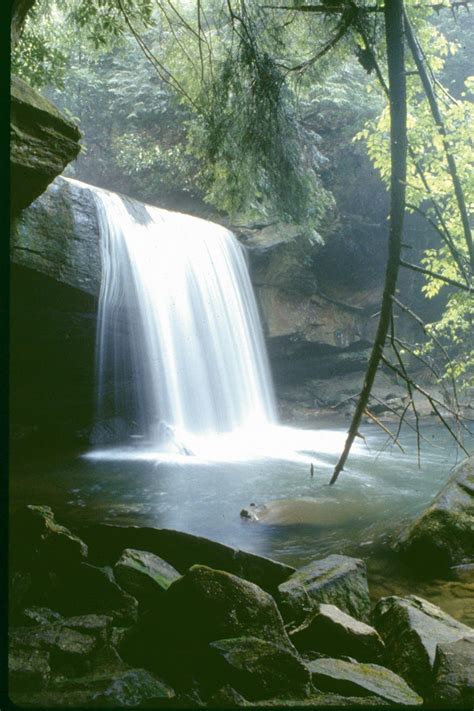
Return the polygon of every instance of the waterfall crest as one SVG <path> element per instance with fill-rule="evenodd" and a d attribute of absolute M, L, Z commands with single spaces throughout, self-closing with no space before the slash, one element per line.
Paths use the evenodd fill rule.
<path fill-rule="evenodd" d="M 269 426 L 276 422 L 274 397 L 259 316 L 242 248 L 232 233 L 220 226 L 198 218 L 145 205 L 102 189 L 93 189 L 99 220 L 103 268 L 97 335 L 98 413 L 131 411 L 139 430 L 151 444 L 161 446 L 169 437 L 186 442 L 189 437 L 213 435 Z M 127 381 L 130 386 L 118 388 L 116 383 Z"/>

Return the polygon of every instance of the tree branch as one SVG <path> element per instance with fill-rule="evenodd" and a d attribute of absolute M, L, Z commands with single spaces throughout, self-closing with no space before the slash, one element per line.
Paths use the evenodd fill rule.
<path fill-rule="evenodd" d="M 420 266 L 407 262 L 400 258 L 400 265 L 413 271 L 426 275 L 467 292 L 470 293 L 474 293 L 474 288 L 463 283 L 440 274 L 429 269 L 424 268 Z"/>
<path fill-rule="evenodd" d="M 442 138 L 443 146 L 448 166 L 448 170 L 452 181 L 460 215 L 466 244 L 468 251 L 472 273 L 474 273 L 474 248 L 468 214 L 463 191 L 457 170 L 456 162 L 449 147 L 445 125 L 438 105 L 432 84 L 424 63 L 421 49 L 412 27 L 406 11 L 404 12 L 405 33 L 409 47 L 413 57 L 436 125 Z"/>

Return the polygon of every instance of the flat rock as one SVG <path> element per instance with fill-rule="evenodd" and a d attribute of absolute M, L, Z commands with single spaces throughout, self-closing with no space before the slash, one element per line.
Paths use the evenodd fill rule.
<path fill-rule="evenodd" d="M 233 687 L 247 699 L 254 700 L 266 698 L 280 694 L 289 694 L 304 695 L 308 691 L 310 679 L 308 668 L 297 654 L 272 642 L 252 637 L 243 637 L 211 642 L 210 647 L 224 664 L 217 664 L 213 673 L 221 677 L 223 681 Z"/>
<path fill-rule="evenodd" d="M 299 627 L 290 632 L 290 639 L 300 652 L 311 650 L 330 656 L 350 656 L 361 662 L 377 662 L 382 658 L 384 651 L 384 643 L 375 629 L 343 612 L 333 605 L 321 604 L 317 610 Z"/>
<path fill-rule="evenodd" d="M 374 664 L 364 664 L 337 659 L 325 658 L 309 662 L 308 666 L 312 674 L 312 680 L 315 686 L 323 691 L 330 691 L 344 695 L 355 696 L 374 695 L 393 704 L 409 706 L 422 705 L 423 699 L 414 692 L 403 679 L 388 669 Z"/>
<path fill-rule="evenodd" d="M 456 641 L 474 635 L 474 630 L 459 622 L 435 605 L 419 597 L 412 595 L 405 598 L 394 596 L 382 598 L 375 607 L 373 615 L 374 625 L 386 644 L 386 663 L 409 682 L 421 695 L 427 695 L 430 689 L 437 645 Z"/>
<path fill-rule="evenodd" d="M 279 584 L 288 579 L 295 569 L 289 566 L 271 559 L 242 551 L 206 538 L 168 529 L 159 529 L 148 527 L 125 527 L 103 524 L 99 524 L 81 529 L 80 534 L 89 545 L 91 558 L 94 562 L 104 565 L 114 565 L 118 560 L 125 549 L 131 548 L 149 552 L 158 556 L 175 568 L 181 574 L 185 573 L 191 566 L 199 564 L 231 573 L 256 584 L 270 592 L 274 592 Z"/>
<path fill-rule="evenodd" d="M 392 706 L 392 704 L 376 696 L 371 695 L 365 696 L 343 696 L 339 694 L 314 692 L 305 698 L 273 698 L 252 703 L 255 707 L 270 708 L 300 708 L 353 707 L 359 708 Z"/>
<path fill-rule="evenodd" d="M 432 575 L 448 573 L 452 566 L 472 562 L 474 558 L 474 456 L 470 456 L 456 467 L 448 481 L 430 505 L 399 539 L 395 547 L 405 559 L 418 570 L 422 570 L 426 573 Z"/>
<path fill-rule="evenodd" d="M 60 622 L 59 624 L 45 625 L 34 627 L 26 627 L 12 628 L 9 634 L 11 646 L 14 650 L 19 648 L 36 649 L 45 650 L 79 658 L 90 655 L 97 648 L 97 640 L 95 637 L 76 630 L 65 627 Z"/>
<path fill-rule="evenodd" d="M 160 557 L 152 553 L 129 548 L 124 551 L 114 567 L 114 575 L 121 588 L 141 602 L 148 605 L 156 597 L 160 597 L 174 581 L 180 577 L 180 573 Z"/>
<path fill-rule="evenodd" d="M 430 703 L 434 706 L 443 706 L 447 708 L 474 708 L 474 703 L 474 637 L 466 638 L 454 642 L 438 644 L 436 654 L 433 671 L 434 675 L 434 682 L 431 693 Z"/>
<path fill-rule="evenodd" d="M 339 555 L 331 555 L 323 559 L 314 561 L 298 570 L 285 582 L 278 586 L 278 598 L 279 606 L 286 621 L 302 622 L 313 607 L 319 603 L 333 604 L 343 611 L 356 618 L 364 620 L 369 616 L 370 602 L 365 563 L 360 559 Z"/>
<path fill-rule="evenodd" d="M 112 675 L 90 675 L 73 680 L 69 679 L 55 684 L 45 691 L 26 694 L 21 692 L 11 694 L 12 701 L 19 706 L 46 708 L 69 707 L 100 707 L 111 708 L 145 706 L 153 708 L 169 706 L 175 695 L 174 690 L 149 672 L 142 669 L 131 669 Z"/>

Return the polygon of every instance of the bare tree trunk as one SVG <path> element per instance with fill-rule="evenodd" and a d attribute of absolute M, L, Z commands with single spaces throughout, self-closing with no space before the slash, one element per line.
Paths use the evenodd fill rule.
<path fill-rule="evenodd" d="M 36 0 L 11 0 L 11 50 L 13 51 L 21 35 L 22 29 L 27 15 L 33 6 Z"/>
<path fill-rule="evenodd" d="M 358 431 L 363 414 L 367 407 L 375 376 L 382 357 L 384 346 L 391 320 L 392 308 L 392 298 L 395 292 L 400 260 L 405 208 L 406 174 L 407 165 L 406 90 L 403 32 L 403 0 L 386 0 L 384 8 L 389 82 L 391 129 L 391 194 L 389 233 L 389 248 L 381 310 L 375 339 L 367 368 L 363 387 L 359 397 L 349 430 L 343 452 L 335 468 L 330 484 L 334 484 L 343 469 Z"/>

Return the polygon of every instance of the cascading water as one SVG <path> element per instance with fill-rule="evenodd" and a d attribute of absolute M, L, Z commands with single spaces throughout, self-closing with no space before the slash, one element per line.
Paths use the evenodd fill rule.
<path fill-rule="evenodd" d="M 151 445 L 164 448 L 172 442 L 184 453 L 194 452 L 196 440 L 226 433 L 255 432 L 276 423 L 275 404 L 266 353 L 257 309 L 242 248 L 230 231 L 201 219 L 148 206 L 103 190 L 93 189 L 98 209 L 103 268 L 98 321 L 97 358 L 99 413 L 103 414 L 111 400 L 116 412 L 132 411 L 139 430 Z"/>

